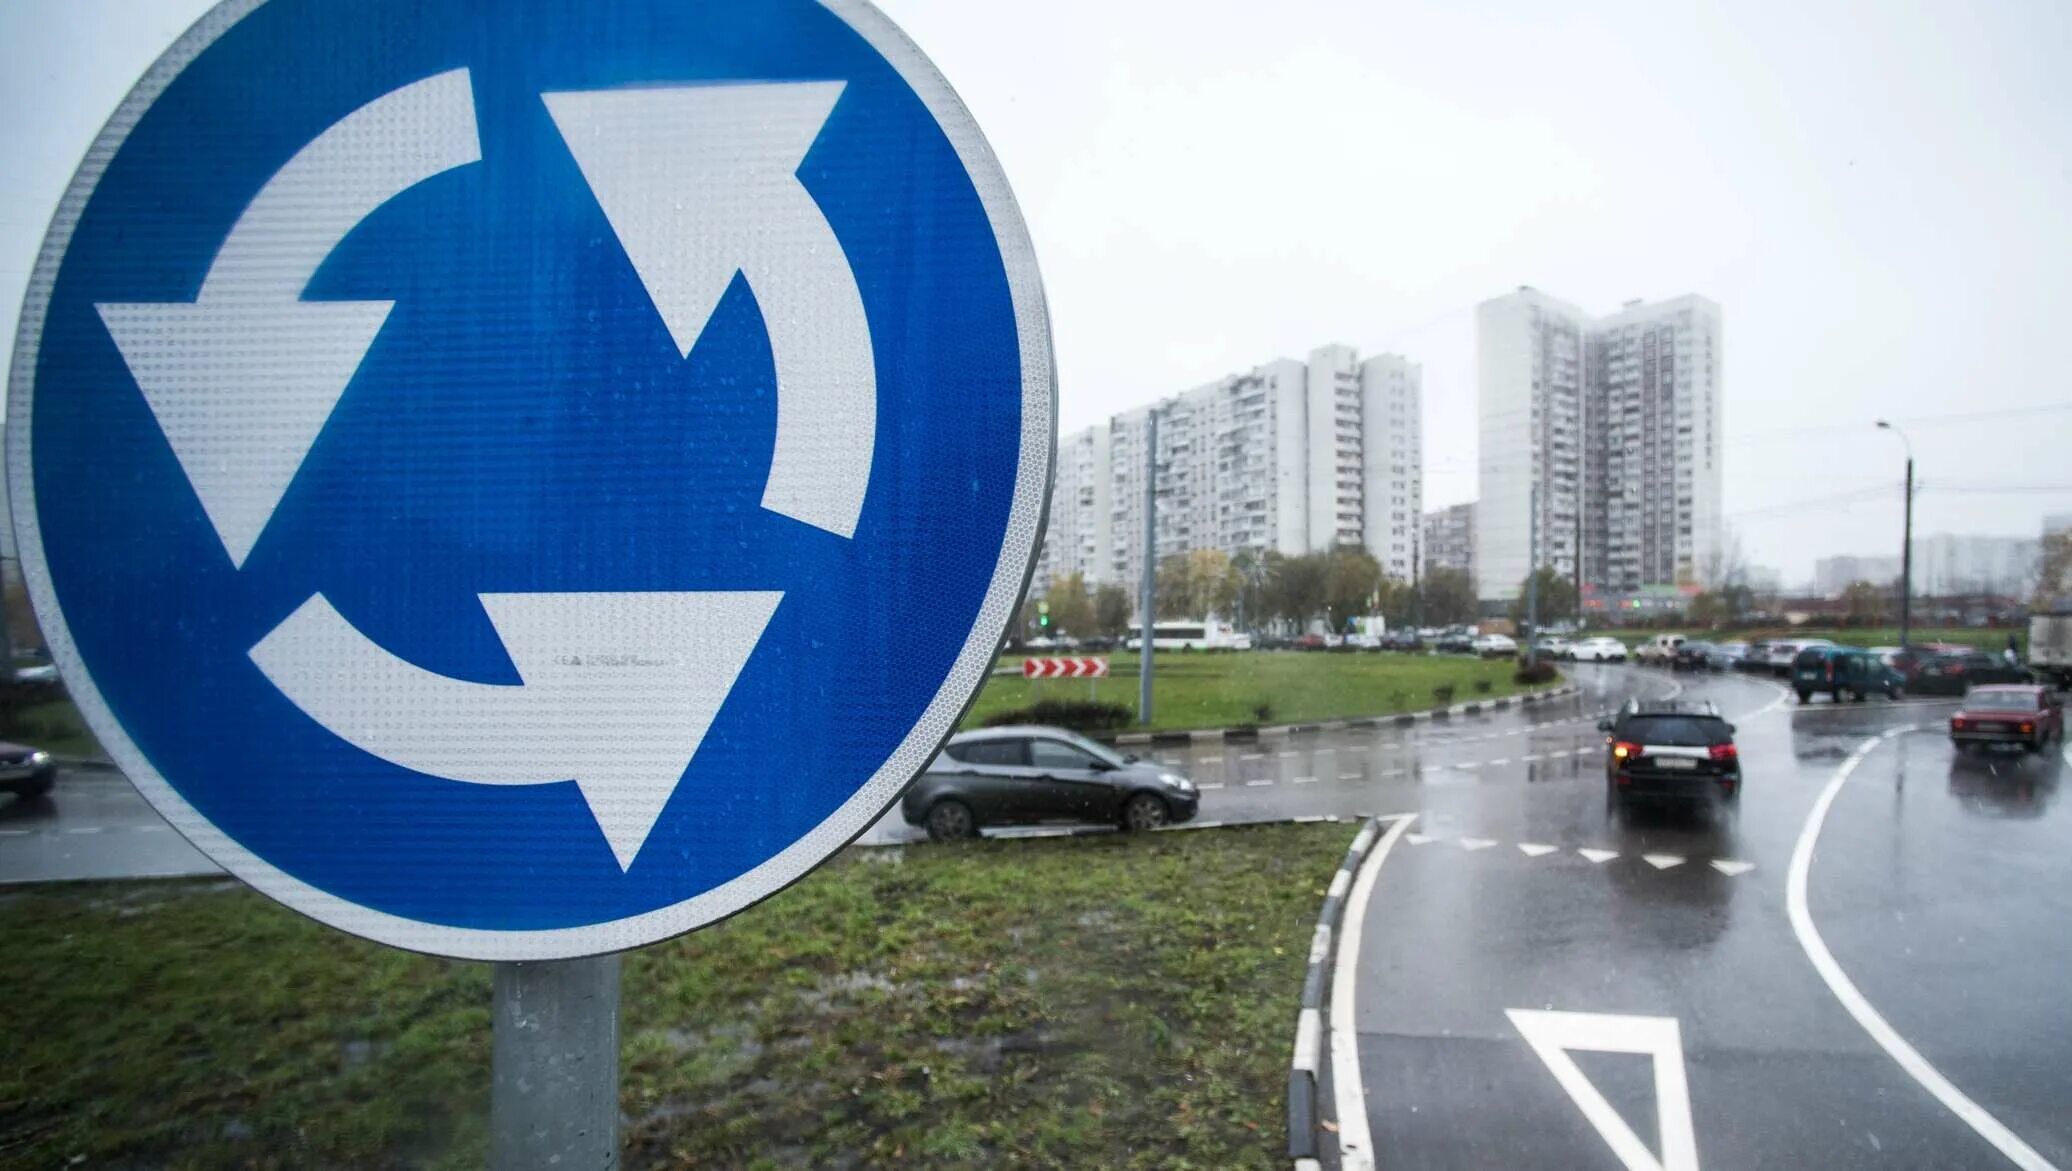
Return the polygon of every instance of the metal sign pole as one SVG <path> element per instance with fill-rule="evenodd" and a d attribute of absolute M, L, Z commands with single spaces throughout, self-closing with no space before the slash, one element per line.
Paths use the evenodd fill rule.
<path fill-rule="evenodd" d="M 494 965 L 492 1080 L 489 1165 L 495 1171 L 533 1171 L 552 1167 L 564 1171 L 609 1171 L 618 1167 L 619 1073 L 618 1015 L 620 960 L 616 954 L 568 961 L 498 963 Z"/>
<path fill-rule="evenodd" d="M 1157 467 L 1158 413 L 1155 408 L 1147 416 L 1144 508 L 1143 561 L 1140 585 L 1140 675 L 1138 723 L 1147 725 L 1153 720 L 1153 659 L 1155 626 Z"/>

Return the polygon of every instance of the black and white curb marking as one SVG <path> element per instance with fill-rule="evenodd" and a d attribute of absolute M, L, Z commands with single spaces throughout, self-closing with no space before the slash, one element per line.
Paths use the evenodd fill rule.
<path fill-rule="evenodd" d="M 1288 1123 L 1288 1153 L 1298 1171 L 1319 1171 L 1319 1065 L 1323 1051 L 1324 1012 L 1334 953 L 1333 942 L 1343 908 L 1361 863 L 1384 833 L 1380 819 L 1370 818 L 1350 845 L 1320 907 L 1310 949 L 1300 1004 L 1287 1093 Z"/>
<path fill-rule="evenodd" d="M 1527 706 L 1571 697 L 1580 694 L 1580 687 L 1573 683 L 1549 690 L 1399 714 L 1268 726 L 1247 726 L 1153 732 L 1133 732 L 1097 738 L 1116 745 L 1177 745 L 1204 742 L 1256 740 L 1262 738 L 1352 729 L 1365 729 L 1409 725 L 1419 722 Z"/>

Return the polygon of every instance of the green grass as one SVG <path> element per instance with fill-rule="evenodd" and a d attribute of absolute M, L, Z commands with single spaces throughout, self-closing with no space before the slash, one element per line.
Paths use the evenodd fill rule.
<path fill-rule="evenodd" d="M 1314 913 L 1353 827 L 1328 824 L 849 852 L 788 892 L 717 927 L 628 956 L 624 973 L 622 1090 L 627 1167 L 1019 1166 L 1225 1168 L 1282 1166 L 1285 1073 Z M 396 952 L 315 925 L 230 882 L 50 886 L 0 897 L 0 976 L 7 988 L 7 1060 L 0 1063 L 0 1167 L 473 1167 L 483 1162 L 490 1030 L 488 967 Z"/>
<path fill-rule="evenodd" d="M 10 719 L 0 720 L 0 738 L 21 742 L 57 755 L 100 758 L 106 755 L 70 700 L 61 698 L 23 707 Z"/>
<path fill-rule="evenodd" d="M 1154 658 L 1154 730 L 1290 723 L 1383 715 L 1536 690 L 1513 683 L 1514 662 L 1456 656 L 1276 651 L 1224 653 L 1159 652 Z M 1138 656 L 1131 653 L 1111 654 L 1111 676 L 1098 680 L 1025 680 L 1017 676 L 990 679 L 964 722 L 969 728 L 981 725 L 989 715 L 1024 707 L 1039 699 L 1082 700 L 1091 697 L 1135 710 L 1138 697 Z M 1449 685 L 1455 689 L 1451 700 L 1439 700 L 1433 689 Z M 1018 667 L 1020 657 L 1003 657 L 1000 665 Z"/>

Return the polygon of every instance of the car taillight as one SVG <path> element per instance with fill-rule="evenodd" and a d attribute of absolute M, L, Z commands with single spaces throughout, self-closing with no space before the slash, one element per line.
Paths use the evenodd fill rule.
<path fill-rule="evenodd" d="M 2020 727 L 2020 731 L 2024 734 L 2029 734 L 2033 733 L 2034 727 L 2033 723 L 2024 722 Z"/>
<path fill-rule="evenodd" d="M 1963 730 L 1967 725 L 1965 718 L 1959 716 L 1952 718 L 1951 723 L 1952 728 L 1956 730 Z"/>
<path fill-rule="evenodd" d="M 1738 756 L 1737 746 L 1730 744 L 1716 744 L 1709 747 L 1709 757 L 1715 761 L 1725 761 L 1736 760 Z"/>
<path fill-rule="evenodd" d="M 1962 675 L 1966 669 L 1960 664 L 1950 666 L 1945 669 L 1947 674 L 1952 675 Z"/>
<path fill-rule="evenodd" d="M 1825 674 L 1828 681 L 1832 682 L 1834 675 L 1834 666 L 1831 661 L 1826 664 L 1826 670 Z"/>
<path fill-rule="evenodd" d="M 1625 760 L 1641 754 L 1641 745 L 1629 742 L 1615 742 L 1612 749 L 1612 754 L 1615 759 Z"/>

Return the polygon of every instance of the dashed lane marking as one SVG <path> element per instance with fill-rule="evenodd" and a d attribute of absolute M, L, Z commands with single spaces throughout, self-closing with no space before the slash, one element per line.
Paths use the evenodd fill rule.
<path fill-rule="evenodd" d="M 1249 780 L 1245 782 L 1247 787 L 1265 787 L 1273 785 L 1274 781 L 1270 779 L 1263 778 L 1259 779 Z"/>
<path fill-rule="evenodd" d="M 1318 778 L 1313 776 L 1294 777 L 1290 783 L 1299 785 L 1304 784 L 1312 784 L 1317 783 Z"/>
<path fill-rule="evenodd" d="M 1713 859 L 1710 864 L 1714 869 L 1729 876 L 1737 876 L 1752 869 L 1754 864 L 1739 860 L 1723 859 Z"/>
<path fill-rule="evenodd" d="M 1420 846 L 1435 839 L 1433 835 L 1412 832 L 1404 834 L 1404 840 L 1415 846 Z"/>
<path fill-rule="evenodd" d="M 1202 791 L 1207 791 L 1220 790 L 1226 787 L 1224 783 L 1218 782 L 1213 783 L 1198 783 L 1197 788 Z"/>
<path fill-rule="evenodd" d="M 1468 851 L 1474 851 L 1489 848 L 1494 846 L 1498 843 L 1491 839 L 1463 837 L 1458 842 L 1462 849 Z"/>
<path fill-rule="evenodd" d="M 1644 854 L 1642 859 L 1659 870 L 1663 870 L 1683 864 L 1687 860 L 1681 856 L 1665 854 Z"/>
<path fill-rule="evenodd" d="M 1547 844 L 1522 842 L 1517 844 L 1517 849 L 1527 856 L 1536 858 L 1553 852 L 1558 848 Z"/>
<path fill-rule="evenodd" d="M 1619 856 L 1617 851 L 1585 847 L 1580 847 L 1576 852 L 1590 862 L 1597 864 L 1601 864 Z"/>
<path fill-rule="evenodd" d="M 1363 774 L 1358 772 L 1340 773 L 1339 780 L 1357 780 L 1362 778 Z"/>

